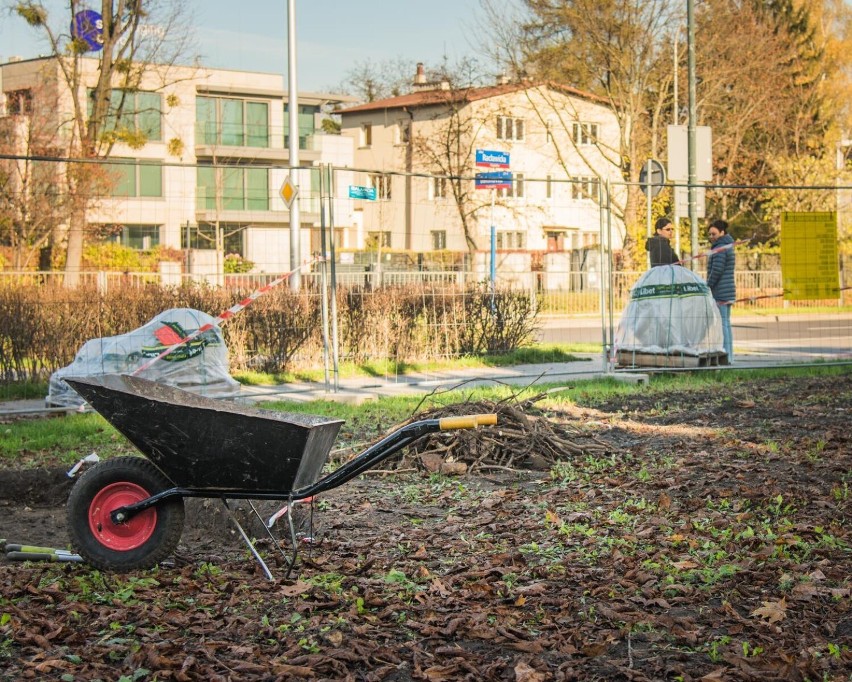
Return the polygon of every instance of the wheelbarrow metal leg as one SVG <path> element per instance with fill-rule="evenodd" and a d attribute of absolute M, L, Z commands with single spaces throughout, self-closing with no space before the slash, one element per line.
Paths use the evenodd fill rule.
<path fill-rule="evenodd" d="M 265 574 L 270 581 L 274 582 L 274 577 L 266 564 L 256 549 L 254 545 L 236 518 L 229 506 L 226 498 L 220 498 L 231 520 L 235 525 L 242 538 L 255 558 L 261 566 Z"/>
<path fill-rule="evenodd" d="M 288 569 L 287 576 L 288 578 L 295 562 L 295 554 L 292 560 L 288 558 L 278 539 L 271 531 L 270 527 L 264 521 L 251 500 L 249 500 L 248 503 L 254 515 L 261 524 L 268 537 L 288 564 Z"/>

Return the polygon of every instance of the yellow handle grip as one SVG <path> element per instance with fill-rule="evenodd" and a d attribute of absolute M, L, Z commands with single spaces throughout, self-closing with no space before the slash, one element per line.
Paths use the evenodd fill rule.
<path fill-rule="evenodd" d="M 494 425 L 497 424 L 497 415 L 493 413 L 489 414 L 483 414 L 443 418 L 439 420 L 439 430 L 470 429 L 480 426 Z"/>

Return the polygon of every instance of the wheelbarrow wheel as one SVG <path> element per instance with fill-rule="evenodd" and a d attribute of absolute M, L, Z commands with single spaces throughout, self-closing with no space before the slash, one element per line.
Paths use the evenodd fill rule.
<path fill-rule="evenodd" d="M 117 508 L 136 503 L 175 486 L 151 462 L 140 457 L 117 457 L 100 463 L 83 474 L 72 489 L 67 506 L 68 527 L 73 547 L 88 562 L 99 569 L 120 572 L 154 567 L 172 553 L 180 540 L 184 523 L 184 506 L 182 497 L 166 498 L 154 506 L 137 513 L 126 522 L 117 524 L 111 520 L 110 513 Z"/>

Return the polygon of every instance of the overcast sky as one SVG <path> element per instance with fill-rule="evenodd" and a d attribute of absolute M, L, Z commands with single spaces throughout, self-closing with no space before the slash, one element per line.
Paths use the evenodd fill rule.
<path fill-rule="evenodd" d="M 445 53 L 452 62 L 464 56 L 476 56 L 481 38 L 476 31 L 480 0 L 430 0 L 426 2 L 409 0 L 296 0 L 297 51 L 297 77 L 299 89 L 314 91 L 328 90 L 341 83 L 355 64 L 369 60 L 376 63 L 397 58 L 437 65 Z M 182 0 L 191 3 L 195 21 L 196 41 L 205 66 L 287 74 L 287 0 Z M 0 62 L 6 62 L 11 56 L 36 57 L 46 48 L 35 39 L 35 33 L 21 20 L 4 12 L 0 16 Z M 46 4 L 60 12 L 67 3 L 59 0 L 47 0 Z M 100 3 L 92 1 L 91 7 L 96 10 Z"/>

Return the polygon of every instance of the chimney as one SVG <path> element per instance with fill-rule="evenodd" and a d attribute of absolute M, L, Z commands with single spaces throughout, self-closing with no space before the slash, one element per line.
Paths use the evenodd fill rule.
<path fill-rule="evenodd" d="M 416 68 L 416 74 L 414 80 L 414 85 L 421 85 L 426 83 L 426 79 L 424 67 L 423 63 L 417 63 Z"/>
<path fill-rule="evenodd" d="M 509 82 L 509 78 L 507 74 L 503 73 L 502 73 L 497 76 L 496 81 L 496 85 L 507 85 Z"/>

